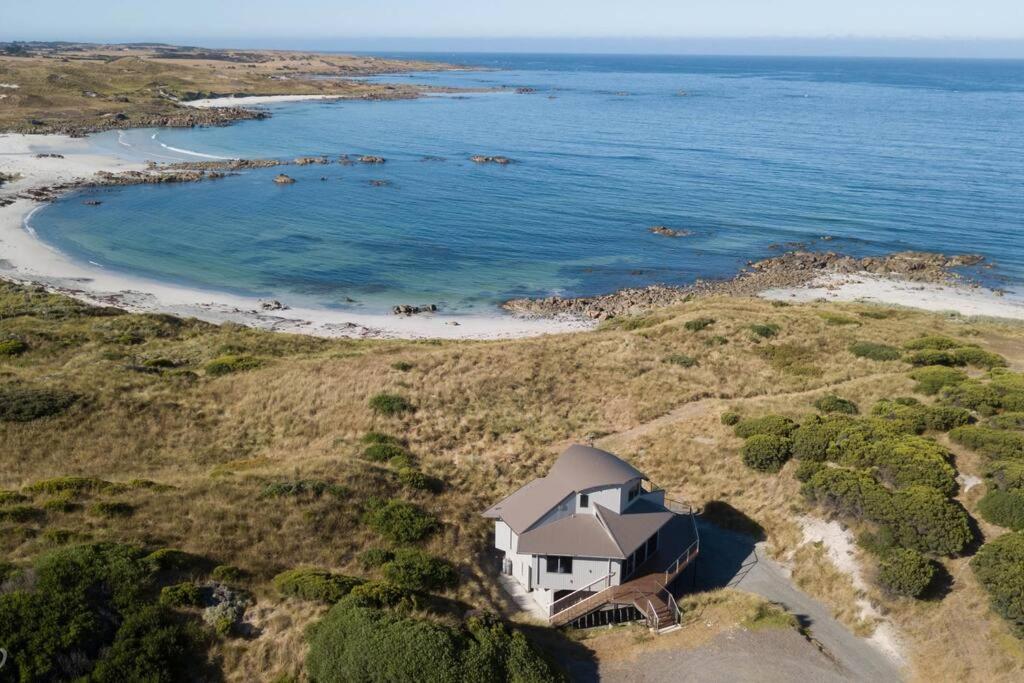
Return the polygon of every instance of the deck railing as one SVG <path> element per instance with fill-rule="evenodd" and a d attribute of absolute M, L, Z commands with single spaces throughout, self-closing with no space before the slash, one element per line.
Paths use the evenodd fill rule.
<path fill-rule="evenodd" d="M 659 617 L 650 599 L 646 601 L 649 612 L 647 614 L 648 626 L 656 631 L 659 630 Z"/>
<path fill-rule="evenodd" d="M 571 608 L 584 600 L 594 597 L 600 593 L 613 587 L 611 581 L 615 574 L 610 573 L 602 577 L 558 600 L 552 602 L 548 607 L 549 618 L 553 619 L 563 612 Z"/>
<path fill-rule="evenodd" d="M 699 539 L 697 539 L 686 548 L 669 566 L 664 573 L 666 583 L 670 582 L 680 572 L 693 561 L 699 553 Z"/>

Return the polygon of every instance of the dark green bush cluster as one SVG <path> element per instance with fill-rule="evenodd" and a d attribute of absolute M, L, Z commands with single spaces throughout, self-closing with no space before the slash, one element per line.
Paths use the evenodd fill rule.
<path fill-rule="evenodd" d="M 897 548 L 886 553 L 879 563 L 879 583 L 892 594 L 915 598 L 920 597 L 927 589 L 935 576 L 935 567 L 934 563 L 918 551 L 909 549 Z"/>
<path fill-rule="evenodd" d="M 963 371 L 951 368 L 938 366 L 930 366 L 916 369 L 909 374 L 917 383 L 914 388 L 915 392 L 931 395 L 937 394 L 946 387 L 954 386 L 966 380 L 968 376 Z"/>
<path fill-rule="evenodd" d="M 0 386 L 0 421 L 25 422 L 56 415 L 65 411 L 79 399 L 78 395 L 67 391 L 47 389 L 38 389 L 16 385 Z"/>
<path fill-rule="evenodd" d="M 194 628 L 177 619 L 155 601 L 160 587 L 142 549 L 131 546 L 106 543 L 59 548 L 36 559 L 32 587 L 23 587 L 0 594 L 0 637 L 9 657 L 3 672 L 11 680 L 170 681 L 197 678 L 192 662 L 204 660 Z"/>
<path fill-rule="evenodd" d="M 362 583 L 362 579 L 313 568 L 297 568 L 280 573 L 273 578 L 273 583 L 276 589 L 284 596 L 325 603 L 335 603 L 348 594 L 356 586 Z"/>
<path fill-rule="evenodd" d="M 373 443 L 365 447 L 363 453 L 363 457 L 374 462 L 387 462 L 395 458 L 412 458 L 407 449 L 400 445 L 395 443 Z"/>
<path fill-rule="evenodd" d="M 948 431 L 956 427 L 968 424 L 972 418 L 970 412 L 963 408 L 945 405 L 935 405 L 927 406 L 912 398 L 906 397 L 893 400 L 881 400 L 872 407 L 872 415 L 901 424 L 901 431 L 919 434 L 929 429 L 939 431 Z"/>
<path fill-rule="evenodd" d="M 903 348 L 910 351 L 919 350 L 946 350 L 958 348 L 969 344 L 948 337 L 937 335 L 925 335 L 903 343 Z"/>
<path fill-rule="evenodd" d="M 929 486 L 949 496 L 954 495 L 958 488 L 955 468 L 950 464 L 951 456 L 946 450 L 933 441 L 921 437 L 902 435 L 868 443 L 863 448 L 849 449 L 839 461 L 844 466 L 869 469 L 873 468 L 878 479 L 893 488 L 904 488 L 915 485 Z"/>
<path fill-rule="evenodd" d="M 909 353 L 905 360 L 915 366 L 943 366 L 956 367 L 969 365 L 982 368 L 989 369 L 1006 366 L 1006 360 L 1000 355 L 986 351 L 977 347 L 964 347 L 951 349 L 923 349 Z"/>
<path fill-rule="evenodd" d="M 169 607 L 193 607 L 203 605 L 202 591 L 193 582 L 184 582 L 182 583 L 163 587 L 160 594 L 159 603 L 164 606 Z"/>
<path fill-rule="evenodd" d="M 1017 531 L 1024 530 L 1024 490 L 1018 489 L 1004 489 L 994 488 L 978 501 L 978 509 L 982 517 L 991 523 Z"/>
<path fill-rule="evenodd" d="M 398 394 L 382 392 L 372 396 L 369 400 L 369 407 L 376 413 L 386 416 L 395 416 L 414 411 L 415 407 L 408 399 Z"/>
<path fill-rule="evenodd" d="M 967 515 L 961 506 L 932 487 L 918 485 L 891 491 L 876 481 L 867 471 L 826 466 L 813 475 L 803 486 L 803 492 L 811 500 L 842 514 L 874 523 L 884 530 L 894 545 L 923 552 L 951 556 L 960 553 L 974 539 Z"/>
<path fill-rule="evenodd" d="M 999 411 L 1024 412 L 1024 375 L 997 368 L 988 373 L 988 381 L 973 378 L 945 388 L 942 393 L 944 402 L 954 405 L 978 411 L 982 415 L 992 415 Z"/>
<path fill-rule="evenodd" d="M 207 375 L 217 377 L 237 372 L 255 369 L 261 367 L 265 361 L 252 356 L 228 354 L 217 358 L 207 363 L 204 368 Z"/>
<path fill-rule="evenodd" d="M 361 553 L 359 559 L 360 563 L 364 569 L 370 569 L 380 567 L 394 559 L 394 552 L 390 550 L 382 548 L 369 548 Z"/>
<path fill-rule="evenodd" d="M 122 486 L 108 481 L 92 477 L 83 477 L 67 476 L 37 481 L 26 487 L 25 490 L 34 493 L 44 493 L 55 494 L 67 492 L 77 495 L 88 492 L 115 492 L 123 490 Z"/>
<path fill-rule="evenodd" d="M 523 634 L 490 617 L 472 617 L 459 627 L 452 627 L 423 618 L 404 616 L 393 611 L 360 606 L 353 598 L 332 607 L 325 618 L 311 629 L 309 651 L 306 662 L 310 679 L 319 683 L 328 683 L 358 680 L 387 681 L 436 681 L 440 683 L 457 683 L 463 681 L 515 681 L 523 683 L 542 683 L 561 680 L 559 675 L 529 644 Z"/>
<path fill-rule="evenodd" d="M 755 434 L 747 438 L 742 448 L 742 457 L 745 465 L 757 471 L 773 473 L 778 472 L 789 459 L 792 453 L 792 440 L 787 437 L 770 434 Z"/>
<path fill-rule="evenodd" d="M 956 428 L 950 432 L 950 438 L 954 441 L 974 450 L 992 459 L 1011 459 L 1024 460 L 1024 432 L 1013 431 L 973 425 Z"/>
<path fill-rule="evenodd" d="M 385 578 L 393 584 L 403 589 L 419 591 L 431 591 L 449 588 L 457 583 L 457 575 L 451 563 L 414 548 L 400 548 L 394 552 L 393 558 L 381 567 Z"/>
<path fill-rule="evenodd" d="M 297 480 L 286 482 L 278 482 L 267 484 L 261 493 L 261 497 L 266 498 L 299 497 L 318 498 L 325 495 L 341 498 L 348 495 L 348 491 L 345 487 L 335 483 L 322 480 Z"/>
<path fill-rule="evenodd" d="M 397 543 L 409 543 L 419 541 L 435 531 L 439 523 L 434 516 L 411 503 L 398 499 L 384 500 L 375 499 L 368 501 L 363 520 L 373 529 L 390 541 Z"/>
<path fill-rule="evenodd" d="M 1010 623 L 1020 637 L 1024 637 L 1024 535 L 1012 531 L 982 546 L 971 562 L 972 569 L 981 584 L 988 592 L 992 608 Z"/>
<path fill-rule="evenodd" d="M 399 481 L 403 486 L 416 490 L 437 492 L 441 487 L 441 483 L 436 479 L 413 467 L 406 466 L 399 468 L 397 473 Z"/>
<path fill-rule="evenodd" d="M 0 507 L 0 521 L 7 522 L 22 523 L 34 520 L 40 518 L 44 515 L 43 511 L 35 507 L 28 505 L 10 505 L 8 506 Z"/>
<path fill-rule="evenodd" d="M 867 341 L 858 341 L 850 344 L 848 350 L 855 356 L 872 360 L 881 361 L 890 361 L 902 359 L 902 352 L 895 347 L 884 344 Z"/>
<path fill-rule="evenodd" d="M 361 607 L 380 608 L 393 607 L 405 604 L 416 605 L 416 599 L 408 590 L 386 580 L 371 580 L 354 587 L 349 598 L 353 604 Z"/>
<path fill-rule="evenodd" d="M 664 360 L 664 362 L 686 368 L 694 367 L 698 365 L 698 361 L 694 358 L 685 354 L 673 354 L 668 356 Z"/>
<path fill-rule="evenodd" d="M 734 425 L 734 433 L 741 438 L 747 438 L 759 434 L 768 434 L 776 436 L 788 437 L 797 427 L 796 423 L 789 418 L 777 415 L 767 415 L 757 418 L 750 418 L 742 420 Z"/>
<path fill-rule="evenodd" d="M 211 572 L 211 578 L 216 581 L 228 584 L 236 584 L 246 580 L 247 574 L 245 571 L 233 565 L 216 565 Z"/>
<path fill-rule="evenodd" d="M 24 353 L 28 350 L 28 345 L 22 340 L 15 338 L 6 339 L 0 340 L 0 357 L 11 357 L 20 355 Z"/>
<path fill-rule="evenodd" d="M 758 337 L 769 338 L 776 336 L 781 329 L 779 325 L 772 323 L 765 324 L 755 324 L 748 326 L 752 333 Z"/>
<path fill-rule="evenodd" d="M 793 444 L 792 448 L 793 456 L 799 459 L 821 462 L 827 459 L 830 446 L 837 441 L 841 433 L 855 422 L 846 416 L 835 416 L 823 417 L 815 415 L 808 418 L 795 430 L 791 434 Z"/>
<path fill-rule="evenodd" d="M 853 415 L 858 413 L 858 408 L 856 403 L 833 394 L 828 394 L 814 401 L 813 406 L 820 411 L 826 413 L 836 413 Z"/>
<path fill-rule="evenodd" d="M 839 314 L 827 312 L 823 312 L 818 314 L 827 325 L 836 326 L 861 325 L 861 323 L 857 319 L 847 316 Z"/>
<path fill-rule="evenodd" d="M 128 503 L 120 501 L 97 501 L 90 506 L 89 511 L 97 516 L 108 517 L 127 517 L 133 515 L 136 507 Z"/>
<path fill-rule="evenodd" d="M 144 558 L 149 563 L 156 569 L 167 571 L 187 571 L 200 568 L 206 564 L 206 560 L 199 556 L 174 548 L 161 548 L 152 552 Z"/>
<path fill-rule="evenodd" d="M 720 420 L 723 425 L 730 426 L 734 426 L 741 421 L 741 414 L 731 411 L 727 411 L 721 415 Z"/>
<path fill-rule="evenodd" d="M 392 363 L 391 367 L 396 370 L 403 372 L 407 372 L 412 370 L 416 366 L 412 363 L 407 361 L 397 361 Z"/>
<path fill-rule="evenodd" d="M 986 421 L 986 426 L 997 429 L 1018 430 L 1024 430 L 1024 412 L 1009 412 L 991 417 Z"/>
<path fill-rule="evenodd" d="M 712 325 L 716 322 L 715 319 L 704 317 L 701 317 L 689 320 L 684 323 L 684 328 L 689 331 L 696 332 L 703 330 Z"/>

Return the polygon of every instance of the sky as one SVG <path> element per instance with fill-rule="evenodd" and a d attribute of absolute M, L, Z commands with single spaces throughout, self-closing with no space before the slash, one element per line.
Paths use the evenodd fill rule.
<path fill-rule="evenodd" d="M 813 42 L 893 45 L 910 39 L 920 46 L 940 40 L 956 46 L 984 40 L 1024 51 L 1024 0 L 311 0 L 177 0 L 173 2 L 82 0 L 0 0 L 0 40 L 158 41 L 223 46 L 374 49 L 400 49 L 402 38 L 411 49 L 479 49 L 480 40 L 494 38 L 499 49 L 584 45 L 600 49 L 601 45 L 643 45 L 642 38 L 650 38 L 657 52 L 673 46 L 685 53 L 688 40 L 699 46 L 717 38 L 732 46 L 740 39 L 757 38 L 773 45 L 790 40 L 797 46 Z"/>

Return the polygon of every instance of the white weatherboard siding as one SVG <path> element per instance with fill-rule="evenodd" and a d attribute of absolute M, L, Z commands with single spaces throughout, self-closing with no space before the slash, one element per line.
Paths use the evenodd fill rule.
<path fill-rule="evenodd" d="M 612 570 L 616 573 L 612 584 L 617 586 L 619 577 L 618 561 L 601 558 L 573 558 L 572 574 L 561 574 L 547 571 L 545 556 L 538 556 L 539 563 L 538 584 L 542 588 L 554 590 L 578 590 L 605 576 Z"/>
<path fill-rule="evenodd" d="M 518 536 L 504 521 L 498 520 L 495 524 L 495 546 L 506 553 L 506 558 L 512 563 L 512 575 L 527 589 L 533 588 L 531 579 L 531 567 L 535 558 L 531 555 L 518 553 Z M 534 570 L 532 578 L 537 578 Z"/>

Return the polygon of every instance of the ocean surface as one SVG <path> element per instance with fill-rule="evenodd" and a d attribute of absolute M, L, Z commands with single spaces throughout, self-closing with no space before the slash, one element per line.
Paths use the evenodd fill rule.
<path fill-rule="evenodd" d="M 401 303 L 437 303 L 450 312 L 485 312 L 511 296 L 591 295 L 631 286 L 730 276 L 746 263 L 797 244 L 863 255 L 910 249 L 984 253 L 996 266 L 976 273 L 994 285 L 1016 290 L 1024 284 L 1024 61 L 997 61 L 557 55 L 408 55 L 481 67 L 489 70 L 409 74 L 376 79 L 473 88 L 524 87 L 535 93 L 485 92 L 393 102 L 287 103 L 272 106 L 273 118 L 220 128 L 143 130 L 106 133 L 92 137 L 94 147 L 127 156 L 160 159 L 295 157 L 301 155 L 375 154 L 387 158 L 386 165 L 312 166 L 251 171 L 217 181 L 171 186 L 139 186 L 89 191 L 49 205 L 32 216 L 31 225 L 41 238 L 74 257 L 111 269 L 207 289 L 276 297 L 288 303 L 376 311 Z M 516 160 L 509 166 L 477 165 L 467 159 L 473 154 L 504 155 Z M 648 232 L 654 224 L 693 232 L 689 237 L 669 238 Z M 271 179 L 282 170 L 299 181 L 279 187 Z M 85 198 L 102 199 L 100 207 L 82 206 Z"/>

